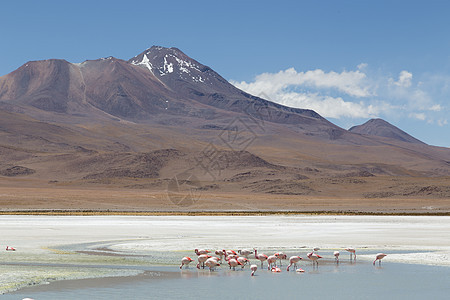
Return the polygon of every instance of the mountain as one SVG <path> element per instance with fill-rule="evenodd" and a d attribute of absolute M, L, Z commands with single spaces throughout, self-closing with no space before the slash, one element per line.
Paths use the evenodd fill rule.
<path fill-rule="evenodd" d="M 372 119 L 361 125 L 354 126 L 349 129 L 350 132 L 367 135 L 377 136 L 389 138 L 404 142 L 420 144 L 426 144 L 421 141 L 415 138 L 393 125 L 384 120 L 380 119 Z"/>
<path fill-rule="evenodd" d="M 154 46 L 128 60 L 109 57 L 77 63 L 56 59 L 28 62 L 16 70 L 0 78 L 0 187 L 9 188 L 17 185 L 17 193 L 24 193 L 23 186 L 48 192 L 41 199 L 55 198 L 54 207 L 59 206 L 57 199 L 79 199 L 78 192 L 57 198 L 52 193 L 74 189 L 101 191 L 96 197 L 116 206 L 123 206 L 123 199 L 142 191 L 141 204 L 148 200 L 148 193 L 174 196 L 173 190 L 184 182 L 197 193 L 206 193 L 214 199 L 222 198 L 221 207 L 230 207 L 237 203 L 233 199 L 268 199 L 266 204 L 271 208 L 311 197 L 323 199 L 354 198 L 362 199 L 428 197 L 450 197 L 443 178 L 450 175 L 450 149 L 426 145 L 383 120 L 372 120 L 347 131 L 330 122 L 312 110 L 286 107 L 246 93 L 235 87 L 213 70 L 188 56 L 178 49 Z M 35 205 L 25 193 L 22 201 L 7 205 Z M 6 192 L 0 195 L 0 205 L 9 198 Z M 95 200 L 81 202 L 90 207 L 99 201 Z M 153 207 L 168 205 L 162 200 Z M 77 203 L 68 201 L 70 207 L 77 207 Z M 130 206 L 135 205 L 137 200 L 130 200 Z"/>

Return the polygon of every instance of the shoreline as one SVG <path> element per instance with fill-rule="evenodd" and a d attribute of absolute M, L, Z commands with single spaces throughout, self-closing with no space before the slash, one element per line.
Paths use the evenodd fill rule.
<path fill-rule="evenodd" d="M 144 280 L 161 280 L 178 278 L 179 276 L 177 272 L 163 271 L 142 271 L 144 272 L 134 275 L 112 276 L 88 278 L 70 279 L 59 279 L 45 283 L 40 283 L 23 287 L 3 294 L 4 295 L 11 295 L 29 293 L 48 292 L 54 291 L 56 292 L 69 289 L 76 290 L 83 288 L 95 288 L 107 286 L 112 286 L 116 284 L 122 284 L 131 283 Z"/>
<path fill-rule="evenodd" d="M 334 211 L 330 210 L 314 211 L 279 210 L 261 211 L 234 211 L 230 210 L 218 211 L 199 210 L 185 211 L 142 211 L 98 210 L 75 210 L 44 209 L 40 210 L 4 210 L 0 211 L 0 215 L 32 215 L 55 216 L 260 216 L 283 215 L 319 215 L 330 216 L 334 215 L 341 216 L 450 216 L 450 211 L 440 212 L 392 212 L 382 211 L 378 212 L 364 211 Z"/>
<path fill-rule="evenodd" d="M 0 216 L 4 244 L 17 248 L 15 252 L 1 251 L 0 257 L 4 263 L 2 270 L 4 291 L 21 283 L 45 282 L 55 278 L 60 278 L 105 277 L 124 272 L 138 273 L 152 265 L 176 266 L 181 256 L 192 255 L 192 249 L 231 249 L 256 248 L 266 254 L 282 250 L 291 255 L 302 255 L 318 245 L 324 255 L 332 258 L 333 249 L 344 252 L 345 247 L 360 249 L 358 256 L 361 260 L 371 262 L 376 252 L 388 253 L 387 261 L 400 263 L 450 267 L 450 220 L 447 216 L 339 215 L 335 213 L 320 215 L 316 212 L 308 214 L 300 214 L 296 211 L 282 212 L 278 211 L 228 212 L 209 211 L 205 212 L 176 212 L 184 215 L 177 215 L 172 212 L 155 212 L 151 215 L 139 215 L 134 211 L 124 215 L 107 215 L 108 211 L 103 215 L 94 214 L 100 211 L 78 211 L 78 213 L 92 213 L 92 215 L 63 215 L 68 211 L 59 211 L 60 215 L 45 215 L 41 210 L 33 216 L 29 214 Z"/>

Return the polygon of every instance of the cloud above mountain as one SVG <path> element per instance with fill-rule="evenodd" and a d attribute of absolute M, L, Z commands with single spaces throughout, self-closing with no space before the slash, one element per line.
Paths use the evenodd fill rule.
<path fill-rule="evenodd" d="M 298 108 L 313 109 L 325 117 L 338 119 L 345 118 L 372 118 L 381 116 L 402 114 L 407 118 L 445 125 L 447 120 L 441 118 L 441 113 L 447 108 L 436 100 L 436 90 L 442 90 L 448 83 L 447 79 L 438 78 L 441 82 L 437 82 L 436 77 L 423 75 L 420 79 L 416 80 L 412 72 L 401 70 L 397 76 L 388 75 L 378 70 L 371 70 L 367 64 L 362 63 L 353 70 L 345 70 L 340 72 L 317 69 L 300 72 L 292 68 L 273 73 L 265 73 L 258 75 L 250 82 L 243 81 L 239 82 L 230 80 L 235 86 L 251 94 L 285 105 Z"/>

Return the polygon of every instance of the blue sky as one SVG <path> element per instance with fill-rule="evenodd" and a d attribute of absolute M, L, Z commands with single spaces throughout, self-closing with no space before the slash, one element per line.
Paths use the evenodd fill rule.
<path fill-rule="evenodd" d="M 109 56 L 128 59 L 153 45 L 177 47 L 193 58 L 211 67 L 236 85 L 257 95 L 265 95 L 273 101 L 303 108 L 312 108 L 345 129 L 374 117 L 381 117 L 427 143 L 450 147 L 450 17 L 450 1 L 282 1 L 132 1 L 18 1 L 2 3 L 0 14 L 0 76 L 7 74 L 28 61 L 52 58 L 63 58 L 73 63 Z"/>

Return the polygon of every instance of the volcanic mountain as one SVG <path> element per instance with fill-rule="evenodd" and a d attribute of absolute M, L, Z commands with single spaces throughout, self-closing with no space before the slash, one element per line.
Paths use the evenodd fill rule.
<path fill-rule="evenodd" d="M 349 129 L 350 132 L 362 134 L 367 135 L 371 135 L 390 138 L 395 139 L 401 141 L 412 143 L 424 144 L 423 142 L 415 138 L 398 128 L 382 119 L 372 119 L 361 125 L 354 126 Z"/>
<path fill-rule="evenodd" d="M 188 178 L 192 189 L 230 195 L 236 192 L 263 195 L 278 195 L 336 197 L 350 193 L 355 197 L 376 198 L 397 195 L 408 197 L 409 185 L 405 183 L 394 186 L 393 191 L 383 195 L 390 178 L 430 178 L 450 175 L 450 149 L 425 145 L 384 120 L 372 120 L 348 131 L 333 124 L 312 110 L 286 107 L 246 93 L 235 87 L 210 68 L 189 57 L 178 49 L 154 46 L 127 61 L 111 57 L 77 63 L 54 59 L 28 62 L 15 71 L 0 78 L 0 181 L 7 185 L 27 182 L 36 186 L 58 188 L 65 186 L 88 187 L 110 187 L 128 190 L 145 189 L 163 193 L 171 187 L 172 178 Z M 450 190 L 439 186 L 430 193 L 445 197 Z M 420 196 L 424 193 L 414 187 L 413 192 Z M 369 181 L 382 181 L 381 188 Z"/>

